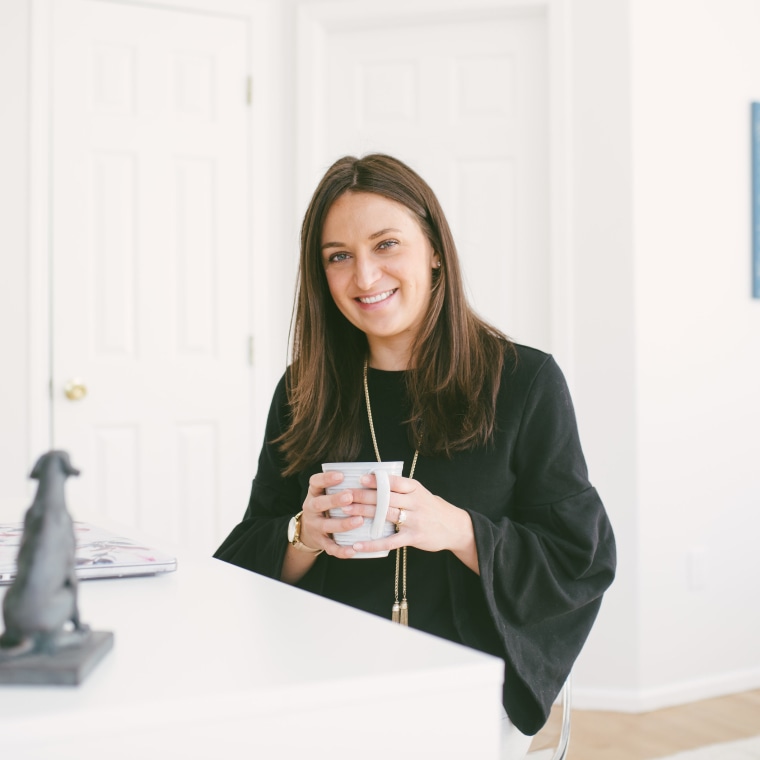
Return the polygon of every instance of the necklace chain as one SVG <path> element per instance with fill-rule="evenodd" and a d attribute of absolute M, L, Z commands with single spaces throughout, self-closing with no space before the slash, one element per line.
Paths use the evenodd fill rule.
<path fill-rule="evenodd" d="M 377 462 L 382 462 L 376 437 L 371 407 L 368 383 L 368 362 L 365 358 L 363 373 L 364 391 L 370 431 Z M 415 452 L 412 464 L 410 470 L 409 479 L 413 478 L 419 453 L 419 447 Z"/>
<path fill-rule="evenodd" d="M 394 591 L 395 600 L 392 611 L 392 620 L 408 626 L 407 577 L 407 545 L 396 550 L 395 576 Z M 371 436 L 377 461 L 382 462 L 376 437 L 371 407 L 368 383 L 368 359 L 364 360 L 363 377 L 364 391 Z M 419 447 L 416 448 L 409 474 L 409 479 L 413 478 L 419 453 Z M 399 581 L 400 575 L 402 582 L 402 597 L 399 601 Z M 401 565 L 404 569 L 400 573 Z"/>

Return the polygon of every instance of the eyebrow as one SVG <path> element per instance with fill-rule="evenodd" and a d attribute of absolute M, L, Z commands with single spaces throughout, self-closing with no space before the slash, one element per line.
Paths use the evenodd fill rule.
<path fill-rule="evenodd" d="M 368 238 L 369 240 L 373 240 L 384 235 L 392 232 L 397 233 L 401 233 L 401 230 L 394 228 L 385 228 L 372 234 Z M 327 242 L 322 245 L 320 250 L 324 250 L 328 248 L 335 248 L 346 247 L 346 244 L 341 242 Z"/>

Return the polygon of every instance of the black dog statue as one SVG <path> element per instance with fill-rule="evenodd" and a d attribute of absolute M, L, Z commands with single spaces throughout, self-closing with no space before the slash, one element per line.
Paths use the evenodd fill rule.
<path fill-rule="evenodd" d="M 0 659 L 32 653 L 55 653 L 59 648 L 79 645 L 89 637 L 89 627 L 81 623 L 78 608 L 74 526 L 66 506 L 64 487 L 67 477 L 80 474 L 71 464 L 68 454 L 63 451 L 50 451 L 39 458 L 29 477 L 39 481 L 35 499 L 25 514 L 23 535 L 17 558 L 17 574 L 4 599 L 2 606 L 5 630 L 0 637 Z"/>

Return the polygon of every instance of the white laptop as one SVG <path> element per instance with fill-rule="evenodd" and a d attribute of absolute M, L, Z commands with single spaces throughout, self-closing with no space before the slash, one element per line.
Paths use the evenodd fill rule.
<path fill-rule="evenodd" d="M 88 522 L 74 521 L 76 544 L 76 571 L 78 579 L 109 578 L 159 574 L 176 570 L 177 562 L 175 557 L 144 543 L 115 533 Z M 0 523 L 0 585 L 11 584 L 16 573 L 16 561 L 23 533 L 23 523 Z"/>

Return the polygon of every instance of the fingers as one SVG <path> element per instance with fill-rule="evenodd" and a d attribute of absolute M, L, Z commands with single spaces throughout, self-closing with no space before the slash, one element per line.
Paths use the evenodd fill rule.
<path fill-rule="evenodd" d="M 365 553 L 384 552 L 389 552 L 409 544 L 408 540 L 400 533 L 396 533 L 389 537 L 370 541 L 365 541 L 354 543 L 352 547 L 357 554 Z"/>
<path fill-rule="evenodd" d="M 366 511 L 374 512 L 374 507 L 353 505 L 353 491 L 347 490 L 325 495 L 324 486 L 331 481 L 340 483 L 342 476 L 337 472 L 338 477 L 324 479 L 316 476 L 310 480 L 308 494 L 304 502 L 301 533 L 301 540 L 309 546 L 324 549 L 327 553 L 340 558 L 349 558 L 355 556 L 356 552 L 351 546 L 339 546 L 332 536 L 363 526 L 365 517 L 359 512 Z M 359 510 L 354 510 L 353 506 L 359 506 Z"/>
<path fill-rule="evenodd" d="M 326 553 L 341 558 L 349 558 L 355 556 L 356 552 L 351 546 L 341 546 L 334 539 L 334 535 L 360 527 L 364 523 L 364 518 L 352 515 L 331 517 L 328 513 L 313 514 L 307 522 L 305 513 L 302 519 L 301 539 L 309 547 L 323 549 Z"/>
<path fill-rule="evenodd" d="M 369 519 L 373 519 L 375 515 L 375 501 L 373 496 L 365 502 L 367 503 L 362 502 L 364 492 L 354 492 L 353 496 L 354 500 L 351 504 L 340 506 L 345 514 L 358 515 Z M 386 521 L 395 525 L 406 524 L 410 514 L 409 508 L 402 506 L 390 506 L 386 516 Z"/>
<path fill-rule="evenodd" d="M 324 549 L 327 553 L 340 558 L 350 558 L 356 554 L 352 547 L 341 547 L 333 539 L 332 534 L 346 531 L 361 526 L 363 522 L 363 516 L 347 513 L 341 517 L 330 517 L 329 510 L 339 508 L 350 508 L 352 501 L 352 492 L 348 490 L 327 494 L 326 489 L 339 485 L 343 479 L 343 474 L 339 472 L 328 472 L 311 475 L 306 497 L 302 506 L 303 515 L 302 519 L 301 540 L 308 546 Z"/>
<path fill-rule="evenodd" d="M 343 479 L 343 474 L 339 472 L 327 472 L 325 473 L 316 473 L 310 477 L 307 495 L 302 508 L 305 513 L 312 515 L 326 512 L 330 509 L 347 505 L 352 502 L 352 496 L 350 491 L 338 491 L 327 495 L 326 490 L 339 485 Z"/>
<path fill-rule="evenodd" d="M 323 528 L 325 533 L 330 535 L 345 532 L 359 527 L 364 523 L 364 518 L 360 516 L 348 516 L 346 517 L 325 517 L 323 524 Z"/>
<path fill-rule="evenodd" d="M 409 494 L 416 490 L 418 484 L 416 480 L 396 475 L 389 475 L 389 484 L 392 492 L 403 494 Z M 375 490 L 377 486 L 376 476 L 372 474 L 363 475 L 360 481 L 362 485 Z"/>
<path fill-rule="evenodd" d="M 344 477 L 342 473 L 337 471 L 316 473 L 310 477 L 308 492 L 310 496 L 317 496 L 324 493 L 327 488 L 336 486 L 342 481 Z"/>
<path fill-rule="evenodd" d="M 349 546 L 345 547 L 333 542 L 327 553 L 339 559 L 350 559 L 356 556 L 357 552 L 354 548 Z"/>
<path fill-rule="evenodd" d="M 358 492 L 354 492 L 352 502 L 348 504 L 341 504 L 340 508 L 347 514 L 358 516 L 371 519 L 374 518 L 376 507 L 374 501 L 362 503 L 357 497 Z"/>

